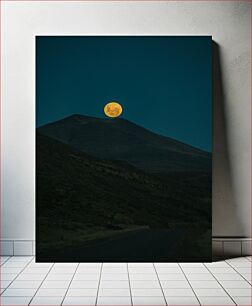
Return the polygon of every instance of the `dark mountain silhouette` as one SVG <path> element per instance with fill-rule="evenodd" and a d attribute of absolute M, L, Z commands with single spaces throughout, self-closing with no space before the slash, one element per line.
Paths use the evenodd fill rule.
<path fill-rule="evenodd" d="M 74 115 L 38 128 L 40 133 L 60 141 L 74 148 L 82 151 L 99 158 L 110 160 L 119 160 L 127 162 L 132 165 L 147 172 L 153 173 L 186 172 L 198 171 L 203 172 L 211 172 L 211 154 L 167 137 L 162 136 L 154 133 L 127 120 L 118 118 L 114 119 L 104 119 L 91 117 L 80 115 Z"/>
<path fill-rule="evenodd" d="M 37 260 L 48 261 L 53 257 L 55 261 L 70 261 L 75 260 L 84 261 L 111 260 L 115 261 L 130 260 L 136 260 L 136 255 L 127 253 L 132 251 L 131 242 L 140 248 L 137 255 L 141 261 L 151 261 L 154 257 L 158 260 L 178 260 L 178 254 L 189 260 L 199 260 L 200 256 L 211 257 L 211 248 L 201 244 L 209 241 L 211 234 L 211 179 L 209 175 L 199 172 L 184 172 L 172 173 L 164 179 L 153 174 L 146 173 L 125 162 L 109 161 L 93 157 L 55 139 L 42 135 L 38 132 L 36 138 L 36 224 Z M 172 255 L 165 247 L 168 236 L 174 244 Z M 149 254 L 145 252 L 155 240 L 159 246 Z M 102 246 L 101 242 L 108 243 L 108 248 Z M 114 120 L 104 124 L 117 124 Z M 119 125 L 129 124 L 120 120 Z M 175 235 L 179 235 L 180 239 L 174 239 Z M 183 250 L 185 246 L 187 251 L 185 256 Z M 118 237 L 115 243 L 111 239 Z M 74 127 L 71 122 L 71 132 Z M 83 248 L 77 250 L 73 248 Z M 200 247 L 196 246 L 199 242 Z"/>

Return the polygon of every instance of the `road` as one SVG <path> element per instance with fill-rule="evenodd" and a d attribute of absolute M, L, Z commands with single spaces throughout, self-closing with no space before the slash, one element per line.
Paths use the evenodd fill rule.
<path fill-rule="evenodd" d="M 188 250 L 188 242 L 190 246 L 193 240 L 194 242 L 193 235 L 197 235 L 197 230 L 192 231 L 185 228 L 181 228 L 179 229 L 157 229 L 153 230 L 147 229 L 138 230 L 125 233 L 101 240 L 101 239 L 96 242 L 94 241 L 90 244 L 77 247 L 66 247 L 60 250 L 54 250 L 47 254 L 41 254 L 40 259 L 44 260 L 51 257 L 54 261 L 65 262 L 72 261 L 95 262 L 134 262 L 139 261 L 143 262 L 164 261 L 176 261 L 180 260 L 179 255 L 183 258 L 187 255 L 190 260 L 190 247 Z M 192 244 L 192 246 L 195 252 L 195 248 Z"/>

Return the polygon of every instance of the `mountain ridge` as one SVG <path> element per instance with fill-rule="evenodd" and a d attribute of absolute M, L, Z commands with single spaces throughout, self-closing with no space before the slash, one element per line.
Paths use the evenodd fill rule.
<path fill-rule="evenodd" d="M 99 158 L 113 160 L 123 160 L 134 166 L 147 172 L 158 173 L 164 173 L 172 171 L 211 171 L 211 154 L 205 151 L 183 143 L 174 139 L 157 134 L 126 119 L 120 118 L 111 119 L 107 118 L 98 118 L 78 114 L 74 114 L 57 121 L 38 127 L 38 131 L 42 134 L 60 141 L 71 146 L 76 149 Z"/>
<path fill-rule="evenodd" d="M 211 154 L 211 152 L 202 149 L 194 146 L 190 144 L 186 143 L 183 142 L 174 138 L 157 133 L 146 128 L 127 119 L 121 117 L 119 118 L 104 118 L 96 117 L 85 115 L 75 113 L 71 115 L 64 117 L 60 119 L 43 124 L 37 127 L 37 130 L 46 126 L 50 126 L 52 124 L 63 122 L 66 120 L 79 120 L 81 123 L 83 119 L 92 120 L 90 121 L 96 122 L 100 121 L 105 122 L 111 122 L 115 121 L 126 122 L 132 125 L 133 126 L 140 127 L 140 128 L 161 138 L 167 138 L 171 140 L 175 143 L 181 144 L 189 147 L 197 151 L 207 154 Z"/>

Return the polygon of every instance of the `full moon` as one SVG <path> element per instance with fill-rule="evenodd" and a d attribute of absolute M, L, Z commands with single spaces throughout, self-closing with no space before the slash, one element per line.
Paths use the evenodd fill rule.
<path fill-rule="evenodd" d="M 122 113 L 122 107 L 119 103 L 115 102 L 111 102 L 107 103 L 104 107 L 104 112 L 106 116 L 113 118 L 119 117 Z"/>

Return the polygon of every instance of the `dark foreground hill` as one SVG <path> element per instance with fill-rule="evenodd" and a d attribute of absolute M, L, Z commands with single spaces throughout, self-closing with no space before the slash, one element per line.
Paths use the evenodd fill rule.
<path fill-rule="evenodd" d="M 40 133 L 53 138 L 98 158 L 113 160 L 123 160 L 138 168 L 151 173 L 185 172 L 200 171 L 211 172 L 211 154 L 167 137 L 161 136 L 143 128 L 127 120 L 118 118 L 114 119 L 104 119 L 91 117 L 80 115 L 73 115 L 63 119 L 43 126 L 38 129 Z"/>
<path fill-rule="evenodd" d="M 139 247 L 138 255 L 140 261 L 149 261 L 156 256 L 156 260 L 178 260 L 178 254 L 183 254 L 182 248 L 187 247 L 188 260 L 198 260 L 202 253 L 205 258 L 210 256 L 211 249 L 204 246 L 204 241 L 209 245 L 211 222 L 211 177 L 204 172 L 183 172 L 172 174 L 164 179 L 137 169 L 125 162 L 118 162 L 99 159 L 91 156 L 49 137 L 37 133 L 36 146 L 36 220 L 37 260 L 46 261 L 54 260 L 63 261 L 84 261 L 109 260 L 117 261 L 130 260 L 130 255 L 127 251 L 131 252 L 134 245 Z M 172 241 L 176 243 L 171 253 L 167 252 L 167 237 L 173 237 Z M 157 244 L 150 254 L 146 253 L 146 249 L 151 247 L 150 242 Z M 201 244 L 201 250 L 194 245 Z M 196 249 L 198 254 L 189 252 Z M 133 253 L 132 260 L 137 258 Z M 166 258 L 169 253 L 171 258 Z"/>

